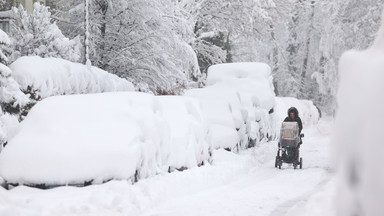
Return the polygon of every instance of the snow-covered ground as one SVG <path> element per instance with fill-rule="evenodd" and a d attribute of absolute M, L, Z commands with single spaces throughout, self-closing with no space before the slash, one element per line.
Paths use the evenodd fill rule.
<path fill-rule="evenodd" d="M 277 146 L 275 142 L 260 144 L 256 147 L 236 154 L 222 150 L 213 151 L 213 164 L 194 168 L 181 172 L 177 171 L 169 174 L 164 174 L 142 180 L 133 185 L 125 181 L 114 181 L 101 185 L 90 186 L 85 188 L 63 187 L 50 190 L 41 190 L 24 187 L 18 187 L 9 191 L 0 188 L 0 216 L 6 216 L 23 215 L 27 216 L 70 215 L 110 215 L 164 215 L 168 216 L 175 215 L 270 215 L 274 216 L 289 215 L 326 215 L 333 211 L 331 196 L 334 190 L 333 176 L 330 170 L 329 160 L 331 121 L 322 120 L 319 124 L 303 130 L 306 135 L 301 151 L 304 162 L 304 170 L 296 170 L 285 164 L 282 170 L 275 169 L 273 165 Z M 320 210 L 325 214 L 317 214 Z"/>

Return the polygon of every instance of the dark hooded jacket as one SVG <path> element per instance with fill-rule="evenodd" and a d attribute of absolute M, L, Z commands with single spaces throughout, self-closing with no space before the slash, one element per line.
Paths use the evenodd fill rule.
<path fill-rule="evenodd" d="M 291 107 L 288 111 L 288 117 L 285 118 L 284 122 L 297 122 L 299 127 L 299 132 L 300 134 L 303 128 L 303 126 L 300 116 L 299 118 L 299 113 L 297 109 L 295 107 Z M 291 119 L 289 114 L 291 114 L 289 113 L 293 112 L 295 116 L 295 118 L 293 119 Z"/>

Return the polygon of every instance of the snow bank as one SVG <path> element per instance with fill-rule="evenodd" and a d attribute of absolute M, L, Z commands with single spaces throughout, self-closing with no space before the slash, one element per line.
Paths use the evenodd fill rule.
<path fill-rule="evenodd" d="M 21 124 L 15 136 L 11 137 L 8 145 L 0 155 L 0 175 L 10 183 L 61 185 L 66 184 L 80 184 L 92 180 L 97 183 L 113 179 L 131 179 L 132 181 L 154 175 L 160 172 L 166 172 L 171 166 L 175 168 L 196 166 L 209 158 L 209 146 L 204 140 L 206 132 L 204 120 L 195 101 L 178 97 L 166 97 L 157 99 L 154 95 L 132 92 L 113 93 L 63 96 L 50 97 L 38 103 Z"/>
<path fill-rule="evenodd" d="M 344 54 L 340 61 L 340 82 L 338 96 L 338 103 L 339 107 L 336 120 L 336 130 L 334 143 L 336 147 L 335 154 L 339 167 L 340 185 L 339 183 L 338 202 L 339 212 L 336 214 L 341 216 L 348 215 L 365 215 L 369 216 L 380 215 L 384 212 L 384 207 L 383 203 L 384 197 L 384 169 L 382 169 L 384 147 L 383 142 L 384 102 L 383 98 L 384 86 L 384 75 L 383 71 L 384 65 L 384 17 L 383 23 L 376 39 L 372 47 L 364 51 L 349 51 Z"/>
<path fill-rule="evenodd" d="M 45 98 L 50 96 L 75 94 L 96 93 L 118 91 L 133 91 L 134 89 L 133 85 L 128 81 L 95 67 L 91 67 L 90 72 L 85 65 L 80 64 L 57 58 L 43 58 L 36 56 L 26 56 L 18 59 L 9 66 L 13 72 L 13 76 L 20 86 L 22 90 L 26 90 L 30 87 L 37 92 L 40 97 Z"/>
<path fill-rule="evenodd" d="M 228 148 L 233 149 L 239 147 L 245 148 L 261 140 L 274 136 L 276 130 L 272 127 L 273 117 L 272 110 L 275 104 L 274 99 L 275 98 L 270 70 L 268 65 L 261 63 L 232 63 L 230 64 L 223 64 L 211 66 L 208 70 L 207 87 L 203 89 L 196 89 L 188 91 L 184 95 L 197 98 L 202 102 L 204 111 L 209 123 L 210 131 L 212 135 L 212 145 L 216 148 Z"/>
<path fill-rule="evenodd" d="M 298 109 L 300 118 L 301 118 L 304 125 L 305 126 L 309 126 L 317 124 L 319 120 L 320 116 L 320 114 L 318 110 L 314 105 L 312 101 L 306 100 L 299 100 L 295 98 L 285 97 L 276 97 L 275 100 L 276 100 L 276 104 L 275 108 L 276 118 L 278 122 L 282 122 L 287 116 L 287 112 L 290 107 L 295 107 Z"/>

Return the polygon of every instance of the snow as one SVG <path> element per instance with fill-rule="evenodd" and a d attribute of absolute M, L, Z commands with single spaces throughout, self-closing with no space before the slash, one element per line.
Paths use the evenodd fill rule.
<path fill-rule="evenodd" d="M 0 152 L 5 142 L 6 144 L 9 131 L 14 125 L 18 123 L 17 121 L 17 117 L 8 114 L 3 112 L 3 110 L 8 110 L 5 107 L 14 108 L 26 105 L 29 101 L 27 96 L 21 91 L 19 86 L 17 82 L 13 79 L 12 75 L 12 71 L 4 64 L 0 63 L 0 100 L 1 104 L 0 109 Z M 9 38 L 6 33 L 0 30 L 0 44 L 10 44 Z M 7 62 L 8 60 L 4 54 L 2 50 L 0 50 L 0 62 Z"/>
<path fill-rule="evenodd" d="M 383 67 L 384 69 L 384 15 L 383 13 L 382 25 L 374 43 L 369 49 L 362 51 L 352 50 L 344 53 L 340 61 L 339 69 L 340 73 L 340 82 L 338 96 L 338 109 L 334 142 L 335 146 L 335 160 L 338 164 L 339 178 L 337 202 L 339 207 L 337 215 L 381 215 L 384 211 L 383 201 L 384 199 L 384 171 L 381 167 L 383 160 L 384 145 L 383 144 L 383 126 L 384 118 L 383 114 L 384 106 L 383 96 L 384 88 L 383 84 L 384 80 Z"/>
<path fill-rule="evenodd" d="M 20 91 L 20 87 L 13 77 L 13 73 L 12 72 L 8 67 L 3 64 L 0 63 L 0 101 L 4 103 L 13 103 L 14 106 L 19 105 L 24 105 L 28 102 L 28 98 Z"/>
<path fill-rule="evenodd" d="M 249 100 L 254 104 L 256 104 L 261 107 L 268 110 L 274 107 L 274 98 L 275 96 L 270 67 L 266 64 L 262 63 L 250 63 L 244 62 L 242 63 L 236 63 L 220 64 L 211 66 L 208 70 L 207 84 L 208 86 L 217 85 L 222 85 L 228 88 L 231 88 L 239 92 L 241 96 L 247 97 L 248 96 L 243 94 L 249 94 L 249 98 L 245 98 L 242 100 Z"/>
<path fill-rule="evenodd" d="M 305 128 L 306 137 L 301 152 L 304 159 L 304 170 L 294 170 L 286 164 L 281 171 L 274 168 L 273 163 L 278 143 L 265 143 L 255 148 L 242 151 L 237 154 L 220 149 L 213 152 L 213 164 L 194 168 L 181 172 L 166 173 L 142 180 L 133 185 L 125 181 L 112 181 L 102 185 L 95 185 L 83 188 L 69 187 L 64 187 L 47 190 L 39 190 L 22 186 L 9 191 L 0 188 L 0 215 L 5 216 L 22 215 L 27 216 L 40 215 L 44 216 L 53 215 L 90 215 L 94 216 L 109 215 L 113 216 L 128 215 L 168 215 L 221 215 L 225 216 L 240 215 L 283 216 L 287 213 L 296 210 L 300 210 L 299 215 L 317 215 L 312 210 L 319 209 L 320 205 L 313 206 L 316 197 L 322 197 L 322 201 L 327 198 L 328 189 L 321 195 L 321 190 L 332 184 L 327 182 L 332 176 L 329 171 L 328 151 L 330 147 L 329 142 L 331 125 L 327 122 L 323 122 L 319 125 Z M 329 212 L 333 209 L 320 209 L 324 212 Z"/>
<path fill-rule="evenodd" d="M 220 89 L 210 88 L 209 87 L 204 89 L 193 89 L 186 92 L 185 95 L 187 97 L 197 98 L 202 105 L 202 111 L 204 116 L 207 120 L 208 125 L 211 138 L 211 143 L 213 148 L 227 148 L 234 149 L 239 142 L 239 136 L 236 130 L 239 126 L 236 123 L 232 113 L 230 109 L 230 105 L 224 97 L 230 98 L 230 95 L 223 94 Z M 222 142 L 224 137 L 225 135 L 225 142 Z"/>
<path fill-rule="evenodd" d="M 73 184 L 81 184 L 92 179 L 96 184 L 112 179 L 134 180 L 148 177 L 163 172 L 167 172 L 169 168 L 194 167 L 209 159 L 209 148 L 205 120 L 202 115 L 197 102 L 191 99 L 179 97 L 158 97 L 148 94 L 133 92 L 61 96 L 50 97 L 43 100 L 33 107 L 29 114 L 17 129 L 18 131 L 9 139 L 9 143 L 0 155 L 0 175 L 10 183 L 58 185 Z"/>
<path fill-rule="evenodd" d="M 51 17 L 51 13 L 48 8 L 39 2 L 35 2 L 29 11 L 25 10 L 22 4 L 19 4 L 18 7 L 12 7 L 12 18 L 10 26 L 10 33 L 13 46 L 12 47 L 13 50 L 10 54 L 11 63 L 18 58 L 24 56 L 30 56 L 53 57 L 60 58 L 76 62 L 80 60 L 82 55 L 81 50 L 82 45 L 79 37 L 74 36 L 71 40 L 63 34 Z"/>
<path fill-rule="evenodd" d="M 117 91 L 133 91 L 134 89 L 133 85 L 128 81 L 95 67 L 91 67 L 91 70 L 87 70 L 87 66 L 80 64 L 57 58 L 43 58 L 36 56 L 30 56 L 26 57 L 21 57 L 9 66 L 13 72 L 13 77 L 20 84 L 21 89 L 26 90 L 30 85 L 35 90 L 37 90 L 39 95 L 43 98 L 56 95 L 95 93 Z"/>
<path fill-rule="evenodd" d="M 161 105 L 162 113 L 162 117 L 165 121 L 164 127 L 168 126 L 170 140 L 165 140 L 164 145 L 169 142 L 169 146 L 165 149 L 172 151 L 167 154 L 169 155 L 168 162 L 169 166 L 174 168 L 189 167 L 193 167 L 201 163 L 208 158 L 209 150 L 209 146 L 207 138 L 208 130 L 205 118 L 202 112 L 200 103 L 194 99 L 185 97 L 169 96 L 160 96 L 155 98 Z M 177 152 L 173 154 L 172 152 Z"/>
<path fill-rule="evenodd" d="M 12 135 L 13 129 L 17 127 L 19 123 L 17 116 L 12 115 L 7 113 L 2 113 L 4 112 L 0 110 L 0 151 L 0 153 L 3 147 L 3 144 L 7 142 L 7 138 Z"/>
<path fill-rule="evenodd" d="M 208 70 L 207 87 L 202 89 L 196 89 L 190 90 L 185 93 L 186 96 L 198 98 L 203 103 L 203 111 L 208 121 L 213 140 L 212 145 L 216 148 L 225 148 L 234 149 L 238 147 L 246 148 L 250 140 L 257 142 L 264 140 L 269 137 L 274 137 L 277 129 L 270 125 L 274 125 L 274 115 L 269 115 L 269 111 L 275 106 L 273 86 L 269 66 L 262 63 L 233 63 L 229 64 L 212 65 Z"/>
<path fill-rule="evenodd" d="M 2 30 L 0 28 L 0 44 L 9 45 L 11 44 L 11 41 L 7 34 Z"/>
<path fill-rule="evenodd" d="M 233 128 L 218 124 L 214 124 L 210 125 L 209 130 L 211 134 L 210 138 L 210 142 L 213 148 L 215 149 L 224 148 L 234 150 L 238 149 L 237 148 L 237 144 L 240 142 L 238 133 Z"/>
<path fill-rule="evenodd" d="M 290 107 L 295 107 L 298 109 L 300 118 L 301 118 L 304 125 L 305 126 L 309 126 L 317 124 L 320 118 L 320 115 L 318 110 L 314 105 L 312 101 L 306 100 L 300 100 L 295 98 L 287 97 L 277 97 L 275 98 L 276 102 L 275 111 L 277 120 L 278 122 L 282 122 L 287 116 L 287 112 Z"/>
<path fill-rule="evenodd" d="M 332 216 L 336 216 L 337 206 L 335 200 L 337 188 L 337 182 L 334 178 L 328 181 L 330 182 L 321 183 L 320 187 L 317 192 L 311 195 L 303 206 L 297 205 L 291 208 L 284 216 L 325 216 L 323 215 Z"/>

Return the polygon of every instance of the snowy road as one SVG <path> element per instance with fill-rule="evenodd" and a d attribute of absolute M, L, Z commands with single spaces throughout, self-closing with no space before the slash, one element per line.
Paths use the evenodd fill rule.
<path fill-rule="evenodd" d="M 102 185 L 80 188 L 61 188 L 45 191 L 21 187 L 8 192 L 0 188 L 0 215 L 4 216 L 13 215 L 136 215 L 150 216 L 195 215 L 259 215 L 263 216 L 302 215 L 316 215 L 308 212 L 318 209 L 312 204 L 318 202 L 321 197 L 329 200 L 328 194 L 333 193 L 333 180 L 329 164 L 330 139 L 331 123 L 323 121 L 318 125 L 303 131 L 306 135 L 301 151 L 304 162 L 304 170 L 295 170 L 287 164 L 280 170 L 274 168 L 274 159 L 276 152 L 276 143 L 265 144 L 237 155 L 223 150 L 215 152 L 213 165 L 192 169 L 187 171 L 161 175 L 141 181 L 135 185 L 131 185 L 125 182 L 112 182 Z"/>

